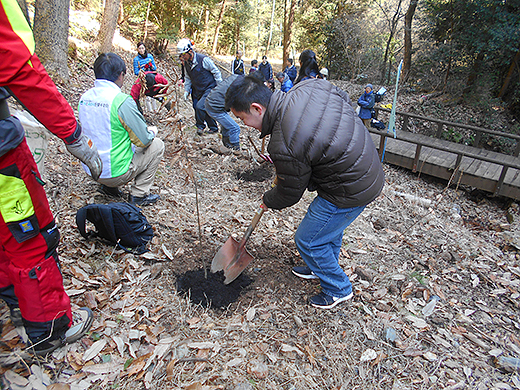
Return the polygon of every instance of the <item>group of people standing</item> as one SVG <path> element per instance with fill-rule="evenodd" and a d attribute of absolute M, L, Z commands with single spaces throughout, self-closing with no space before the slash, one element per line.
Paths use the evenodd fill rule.
<path fill-rule="evenodd" d="M 260 138 L 271 135 L 267 149 L 276 170 L 277 184 L 263 195 L 262 208 L 282 209 L 293 205 L 299 201 L 306 190 L 318 192 L 296 232 L 295 237 L 296 246 L 306 265 L 294 267 L 291 272 L 303 279 L 320 279 L 322 292 L 310 298 L 310 304 L 316 308 L 329 309 L 353 297 L 352 283 L 339 264 L 339 256 L 344 231 L 380 193 L 384 184 L 384 174 L 377 151 L 366 128 L 356 115 L 353 105 L 348 95 L 325 80 L 329 71 L 319 70 L 315 53 L 311 50 L 304 50 L 299 57 L 300 68 L 298 73 L 292 61 L 288 61 L 284 70 L 276 75 L 281 84 L 281 90 L 274 91 L 272 87 L 273 70 L 265 55 L 260 65 L 253 59 L 249 75 L 245 77 L 245 68 L 241 52 L 237 50 L 236 57 L 231 64 L 232 75 L 222 81 L 220 73 L 209 58 L 195 52 L 190 40 L 181 40 L 176 48 L 187 72 L 185 87 L 186 94 L 191 93 L 197 119 L 197 128 L 203 129 L 205 119 L 211 131 L 211 117 L 221 124 L 223 145 L 239 149 L 240 126 L 227 114 L 229 110 L 245 124 L 260 131 Z M 204 117 L 196 112 L 204 109 Z M 200 104 L 199 96 L 206 102 Z"/>

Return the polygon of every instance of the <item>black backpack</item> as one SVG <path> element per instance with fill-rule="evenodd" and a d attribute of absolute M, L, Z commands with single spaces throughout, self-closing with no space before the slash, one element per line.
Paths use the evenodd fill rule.
<path fill-rule="evenodd" d="M 97 237 L 107 240 L 112 244 L 116 244 L 123 250 L 136 254 L 142 254 L 148 251 L 146 247 L 147 243 L 152 239 L 154 234 L 151 226 L 139 208 L 129 203 L 112 203 L 107 205 L 103 204 L 91 204 L 79 209 L 76 215 L 76 223 L 80 233 L 84 238 Z M 86 232 L 86 219 L 95 225 L 97 231 L 92 231 Z"/>
<path fill-rule="evenodd" d="M 382 101 L 383 99 L 384 94 L 383 96 L 383 94 L 375 93 L 375 102 L 378 103 Z"/>

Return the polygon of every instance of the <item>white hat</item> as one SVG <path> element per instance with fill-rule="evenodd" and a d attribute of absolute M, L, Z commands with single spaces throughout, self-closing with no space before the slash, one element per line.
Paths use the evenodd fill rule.
<path fill-rule="evenodd" d="M 327 68 L 323 68 L 320 70 L 320 74 L 321 74 L 328 77 L 329 73 Z"/>
<path fill-rule="evenodd" d="M 193 45 L 191 41 L 190 40 L 186 38 L 183 38 L 178 42 L 177 47 L 177 53 L 180 54 L 186 53 L 193 49 Z"/>

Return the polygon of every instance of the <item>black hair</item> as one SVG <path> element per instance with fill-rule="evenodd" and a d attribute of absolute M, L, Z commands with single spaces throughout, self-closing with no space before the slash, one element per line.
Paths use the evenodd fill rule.
<path fill-rule="evenodd" d="M 287 60 L 292 66 L 293 62 L 293 59 L 292 58 L 288 58 Z"/>
<path fill-rule="evenodd" d="M 141 53 L 138 53 L 138 57 L 139 56 L 142 58 L 147 58 L 148 56 L 148 52 L 146 48 L 146 44 L 145 46 L 144 42 L 139 42 L 137 46 L 138 49 L 142 44 L 145 48 L 145 52 L 141 55 Z"/>
<path fill-rule="evenodd" d="M 258 61 L 255 59 L 251 61 L 251 66 L 255 66 L 254 65 L 258 64 Z"/>
<path fill-rule="evenodd" d="M 278 72 L 276 75 L 276 76 L 277 79 L 282 78 L 282 80 L 285 76 L 286 75 L 282 72 Z"/>
<path fill-rule="evenodd" d="M 241 112 L 250 113 L 251 104 L 256 103 L 261 105 L 267 108 L 272 95 L 272 93 L 270 89 L 264 85 L 263 81 L 259 80 L 258 78 L 252 76 L 239 77 L 231 84 L 226 93 L 225 100 L 225 108 L 228 112 L 231 108 L 236 111 Z"/>
<path fill-rule="evenodd" d="M 263 83 L 267 82 L 266 81 L 265 77 L 262 72 L 258 71 L 254 72 L 253 72 L 248 76 L 252 77 L 256 78 L 256 79 L 261 81 Z"/>
<path fill-rule="evenodd" d="M 303 78 L 311 76 L 313 72 L 315 77 L 319 74 L 319 70 L 315 54 L 312 50 L 308 49 L 302 52 L 299 58 L 300 64 L 300 68 L 298 76 L 294 84 L 299 83 Z"/>
<path fill-rule="evenodd" d="M 121 73 L 126 74 L 126 65 L 122 58 L 116 54 L 111 52 L 109 53 L 103 53 L 98 56 L 94 63 L 94 71 L 96 79 L 103 79 L 108 80 L 114 82 L 118 79 Z"/>
<path fill-rule="evenodd" d="M 262 56 L 262 60 L 265 59 L 267 59 L 267 57 L 268 56 L 264 55 Z"/>

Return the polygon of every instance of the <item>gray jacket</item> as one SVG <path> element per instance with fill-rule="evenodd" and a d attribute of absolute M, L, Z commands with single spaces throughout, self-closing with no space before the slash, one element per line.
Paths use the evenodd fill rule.
<path fill-rule="evenodd" d="M 271 134 L 268 151 L 275 165 L 278 181 L 275 187 L 264 194 L 263 201 L 269 208 L 280 209 L 291 206 L 299 201 L 306 189 L 312 191 L 317 190 L 318 195 L 340 208 L 347 208 L 367 205 L 379 195 L 384 185 L 384 174 L 377 151 L 366 128 L 356 114 L 348 95 L 325 80 L 317 79 L 309 79 L 298 84 L 286 94 L 280 91 L 275 91 L 264 114 L 261 137 Z"/>
<path fill-rule="evenodd" d="M 205 102 L 205 106 L 207 110 L 214 112 L 225 112 L 225 95 L 229 87 L 233 82 L 237 78 L 242 75 L 233 74 L 228 77 L 219 83 L 209 94 L 206 98 Z"/>

